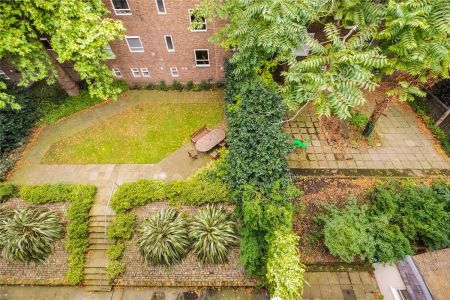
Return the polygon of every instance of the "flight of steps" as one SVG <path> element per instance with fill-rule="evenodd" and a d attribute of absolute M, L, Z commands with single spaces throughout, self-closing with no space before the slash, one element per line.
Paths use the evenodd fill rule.
<path fill-rule="evenodd" d="M 89 246 L 84 271 L 84 285 L 88 291 L 97 292 L 109 292 L 112 288 L 110 281 L 105 269 L 108 262 L 107 255 L 108 246 L 114 242 L 107 239 L 105 229 L 105 215 L 92 215 L 89 220 Z M 106 216 L 106 225 L 108 226 L 114 216 L 108 215 L 110 216 Z"/>

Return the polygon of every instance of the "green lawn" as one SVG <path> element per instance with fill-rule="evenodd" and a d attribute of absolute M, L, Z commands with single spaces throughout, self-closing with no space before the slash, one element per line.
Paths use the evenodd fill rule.
<path fill-rule="evenodd" d="M 41 163 L 52 164 L 126 163 L 153 163 L 157 162 L 189 141 L 189 135 L 197 129 L 205 124 L 212 127 L 220 123 L 224 120 L 223 102 L 218 99 L 207 103 L 165 103 L 159 102 L 139 104 L 99 123 L 99 124 L 53 144 L 44 157 Z"/>

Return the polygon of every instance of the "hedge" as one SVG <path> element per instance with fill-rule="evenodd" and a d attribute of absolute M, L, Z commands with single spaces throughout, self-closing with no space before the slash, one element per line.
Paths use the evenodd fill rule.
<path fill-rule="evenodd" d="M 83 279 L 83 274 L 85 258 L 89 245 L 88 238 L 88 231 L 89 213 L 95 199 L 96 190 L 95 186 L 90 185 L 60 184 L 46 184 L 42 185 L 32 185 L 22 186 L 19 193 L 21 198 L 32 204 L 40 204 L 58 202 L 67 202 L 71 203 L 67 213 L 69 223 L 67 229 L 67 240 L 64 248 L 69 252 L 68 266 L 68 270 L 66 274 L 66 278 L 70 284 L 75 285 L 81 283 Z"/>

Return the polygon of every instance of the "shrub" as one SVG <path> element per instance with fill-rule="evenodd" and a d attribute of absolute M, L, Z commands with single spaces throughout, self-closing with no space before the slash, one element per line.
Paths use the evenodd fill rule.
<path fill-rule="evenodd" d="M 189 81 L 185 84 L 187 85 L 185 86 L 187 90 L 193 90 L 195 86 L 194 82 L 193 81 Z"/>
<path fill-rule="evenodd" d="M 6 182 L 0 182 L 0 203 L 4 202 L 5 201 L 12 196 L 15 192 L 15 188 L 13 184 Z"/>
<path fill-rule="evenodd" d="M 134 214 L 118 214 L 113 220 L 109 226 L 108 225 L 107 235 L 109 239 L 118 239 L 127 240 L 131 239 L 135 225 L 135 221 L 136 217 Z"/>
<path fill-rule="evenodd" d="M 15 260 L 23 262 L 44 262 L 53 249 L 51 247 L 53 242 L 63 237 L 64 233 L 64 226 L 59 217 L 57 212 L 36 208 L 27 208 L 15 211 L 10 216 L 10 218 L 4 219 L 0 225 L 2 228 L 0 231 L 0 247 L 2 250 L 2 256 L 8 260 Z"/>
<path fill-rule="evenodd" d="M 182 91 L 184 88 L 183 84 L 176 80 L 174 80 L 172 86 L 172 88 L 173 90 Z"/>
<path fill-rule="evenodd" d="M 153 83 L 149 83 L 146 87 L 147 90 L 155 90 L 156 89 L 156 85 Z"/>
<path fill-rule="evenodd" d="M 369 119 L 366 115 L 362 113 L 357 111 L 353 111 L 352 113 L 351 111 L 351 116 L 348 120 L 348 122 L 349 124 L 361 129 L 364 128 L 367 123 Z"/>
<path fill-rule="evenodd" d="M 274 232 L 269 244 L 267 266 L 267 272 L 266 277 L 272 300 L 279 296 L 279 299 L 300 299 L 303 292 L 303 279 L 305 271 L 305 267 L 300 261 L 300 255 L 298 249 L 298 243 L 299 239 L 295 233 L 290 230 L 278 230 Z"/>
<path fill-rule="evenodd" d="M 162 264 L 168 266 L 178 262 L 187 254 L 189 248 L 188 223 L 186 219 L 174 209 L 166 208 L 153 214 L 144 222 L 140 231 L 140 235 L 138 243 L 142 256 L 147 263 L 149 261 L 155 264 Z"/>
<path fill-rule="evenodd" d="M 125 244 L 123 243 L 117 243 L 110 246 L 107 251 L 107 256 L 110 261 L 112 261 L 120 259 L 125 249 Z"/>
<path fill-rule="evenodd" d="M 217 264 L 226 262 L 230 248 L 236 244 L 237 240 L 235 229 L 235 224 L 229 217 L 222 207 L 209 205 L 207 207 L 200 210 L 194 218 L 190 225 L 189 234 L 190 237 L 193 242 L 193 251 L 201 262 L 206 263 L 212 263 Z"/>
<path fill-rule="evenodd" d="M 168 91 L 169 89 L 169 88 L 164 80 L 161 80 L 157 86 L 156 87 L 157 90 L 164 91 Z"/>
<path fill-rule="evenodd" d="M 76 201 L 84 199 L 92 199 L 95 197 L 96 189 L 94 186 L 89 185 L 57 184 L 43 184 L 41 185 L 29 185 L 21 187 L 19 193 L 20 197 L 26 200 L 31 203 L 36 204 L 40 204 L 54 202 L 69 202 Z"/>
<path fill-rule="evenodd" d="M 112 261 L 108 263 L 106 267 L 106 273 L 110 278 L 114 278 L 123 273 L 124 271 L 125 273 L 125 265 L 123 262 L 117 261 Z"/>
<path fill-rule="evenodd" d="M 215 85 L 215 88 L 220 89 L 226 88 L 225 87 L 225 83 L 222 81 L 217 81 Z"/>
<path fill-rule="evenodd" d="M 206 90 L 210 90 L 212 87 L 211 80 L 205 81 L 207 80 L 202 80 L 198 86 L 199 90 L 206 91 Z"/>

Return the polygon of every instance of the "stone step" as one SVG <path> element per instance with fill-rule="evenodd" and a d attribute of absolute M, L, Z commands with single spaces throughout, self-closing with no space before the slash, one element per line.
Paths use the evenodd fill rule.
<path fill-rule="evenodd" d="M 112 286 L 110 285 L 85 285 L 85 289 L 90 292 L 110 292 L 112 290 Z"/>
<path fill-rule="evenodd" d="M 84 279 L 86 282 L 94 280 L 108 281 L 110 280 L 109 276 L 105 273 L 88 273 L 84 275 Z"/>
<path fill-rule="evenodd" d="M 104 232 L 90 232 L 88 236 L 89 239 L 107 239 L 107 237 Z"/>
<path fill-rule="evenodd" d="M 102 227 L 106 226 L 105 225 L 105 224 L 104 220 L 100 221 L 89 221 L 89 226 Z M 110 220 L 107 220 L 106 223 L 107 227 L 111 222 Z"/>
<path fill-rule="evenodd" d="M 89 233 L 105 233 L 105 227 L 103 226 L 93 226 L 89 225 Z"/>
<path fill-rule="evenodd" d="M 88 250 L 107 250 L 109 248 L 109 244 L 91 244 L 90 246 L 89 244 Z"/>
<path fill-rule="evenodd" d="M 105 268 L 101 267 L 85 267 L 83 272 L 85 275 L 90 274 L 106 274 L 106 272 Z"/>
<path fill-rule="evenodd" d="M 89 245 L 109 245 L 114 244 L 114 241 L 112 240 L 106 239 L 105 240 L 103 236 L 102 238 L 89 238 Z"/>
<path fill-rule="evenodd" d="M 94 216 L 89 216 L 89 220 L 91 221 L 95 221 L 104 222 L 105 220 L 105 216 L 103 215 L 92 215 Z M 107 221 L 110 221 L 116 216 L 112 215 L 107 215 L 106 218 Z"/>

